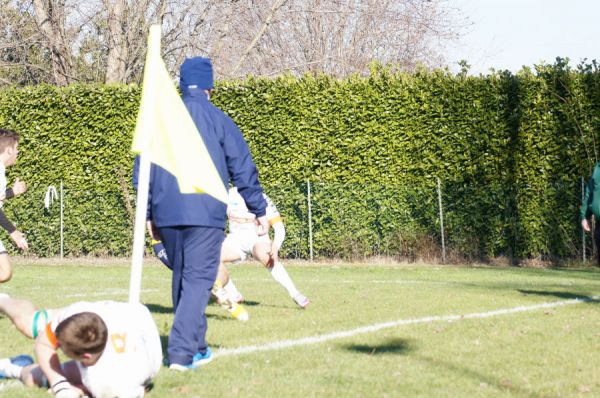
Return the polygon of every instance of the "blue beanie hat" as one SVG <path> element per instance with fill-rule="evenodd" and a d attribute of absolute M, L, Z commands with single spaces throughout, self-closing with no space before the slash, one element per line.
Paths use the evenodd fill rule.
<path fill-rule="evenodd" d="M 186 58 L 180 68 L 180 86 L 183 88 L 187 88 L 194 85 L 202 89 L 213 89 L 213 76 L 212 65 L 210 59 L 201 57 L 195 57 L 193 58 Z"/>

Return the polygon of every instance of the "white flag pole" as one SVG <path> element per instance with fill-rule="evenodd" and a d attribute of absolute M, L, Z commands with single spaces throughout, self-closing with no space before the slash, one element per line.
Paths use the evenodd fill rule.
<path fill-rule="evenodd" d="M 143 262 L 145 241 L 146 217 L 149 186 L 150 167 L 150 163 L 147 157 L 141 154 L 140 159 L 139 168 L 136 207 L 136 216 L 135 220 L 131 270 L 129 294 L 129 302 L 132 303 L 140 302 L 142 274 L 142 266 Z"/>

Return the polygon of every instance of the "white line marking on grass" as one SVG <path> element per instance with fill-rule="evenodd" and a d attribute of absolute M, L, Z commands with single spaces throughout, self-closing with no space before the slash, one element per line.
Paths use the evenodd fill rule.
<path fill-rule="evenodd" d="M 367 283 L 384 284 L 443 284 L 445 285 L 461 283 L 462 282 L 444 281 L 413 280 L 343 280 L 316 280 L 303 280 L 303 282 L 318 284 L 363 284 Z M 236 278 L 236 281 L 249 282 L 271 282 L 274 280 L 271 278 Z"/>
<path fill-rule="evenodd" d="M 98 292 L 78 293 L 73 293 L 64 296 L 66 297 L 85 297 L 110 296 L 127 295 L 130 291 L 127 289 L 114 289 L 110 290 L 106 290 Z M 142 293 L 155 292 L 159 292 L 161 289 L 142 289 Z"/>
<path fill-rule="evenodd" d="M 576 304 L 598 300 L 600 296 L 594 296 L 590 298 L 578 298 L 570 300 L 554 302 L 546 302 L 534 305 L 500 309 L 486 312 L 473 313 L 460 315 L 430 316 L 421 318 L 407 319 L 381 323 L 370 325 L 349 330 L 336 332 L 293 340 L 284 340 L 262 345 L 255 345 L 232 348 L 219 349 L 213 356 L 217 357 L 244 354 L 263 351 L 277 350 L 291 347 L 322 343 L 328 341 L 368 333 L 375 332 L 384 329 L 407 325 L 438 322 L 452 322 L 465 319 L 480 319 L 516 313 L 557 307 Z"/>

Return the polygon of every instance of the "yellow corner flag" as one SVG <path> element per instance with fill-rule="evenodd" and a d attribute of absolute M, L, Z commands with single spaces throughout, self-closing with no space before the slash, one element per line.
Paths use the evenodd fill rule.
<path fill-rule="evenodd" d="M 176 177 L 181 193 L 206 193 L 227 204 L 227 191 L 193 120 L 178 93 L 160 55 L 161 25 L 152 25 L 150 31 L 144 73 L 141 102 L 132 145 L 132 151 L 148 157 L 149 161 L 162 167 Z"/>

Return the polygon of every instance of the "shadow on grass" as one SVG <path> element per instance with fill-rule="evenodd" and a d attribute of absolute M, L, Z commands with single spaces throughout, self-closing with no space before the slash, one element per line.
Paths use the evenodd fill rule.
<path fill-rule="evenodd" d="M 173 314 L 173 310 L 172 306 L 165 306 L 158 304 L 145 304 L 148 309 L 149 309 L 151 313 L 162 314 Z M 207 318 L 218 319 L 233 319 L 229 316 L 225 316 L 214 314 L 206 313 Z M 212 306 L 219 306 L 213 303 L 208 303 L 207 310 Z M 254 305 L 260 304 L 259 302 Z"/>
<path fill-rule="evenodd" d="M 509 392 L 511 396 L 526 397 L 537 397 L 541 396 L 526 388 L 522 388 L 514 384 L 512 380 L 508 379 L 501 379 L 486 375 L 467 367 L 462 364 L 457 364 L 439 359 L 423 356 L 414 356 L 415 359 L 425 362 L 434 367 L 443 369 L 445 371 L 450 371 L 460 376 L 472 379 L 478 382 L 484 393 L 483 389 L 494 388 L 502 391 Z M 488 391 L 488 393 L 492 393 L 492 391 Z"/>
<path fill-rule="evenodd" d="M 591 303 L 600 303 L 600 300 L 597 299 L 591 296 L 589 296 L 567 292 L 551 291 L 526 290 L 523 289 L 517 289 L 517 291 L 523 294 L 528 295 L 533 295 L 550 296 L 557 297 L 563 299 L 579 299 Z"/>
<path fill-rule="evenodd" d="M 408 339 L 398 338 L 388 339 L 388 340 L 382 344 L 367 345 L 353 344 L 348 344 L 341 347 L 347 350 L 369 355 L 405 355 L 417 349 L 415 343 Z"/>
<path fill-rule="evenodd" d="M 298 308 L 298 307 L 290 298 L 290 300 L 288 305 L 284 305 L 268 304 L 257 301 L 248 300 L 244 300 L 241 304 L 246 307 L 258 307 L 256 306 L 275 308 L 284 308 L 282 309 L 291 308 Z"/>
<path fill-rule="evenodd" d="M 173 312 L 173 307 L 171 306 L 165 306 L 158 304 L 145 304 L 145 305 L 149 310 L 151 313 L 164 314 L 172 314 Z"/>

